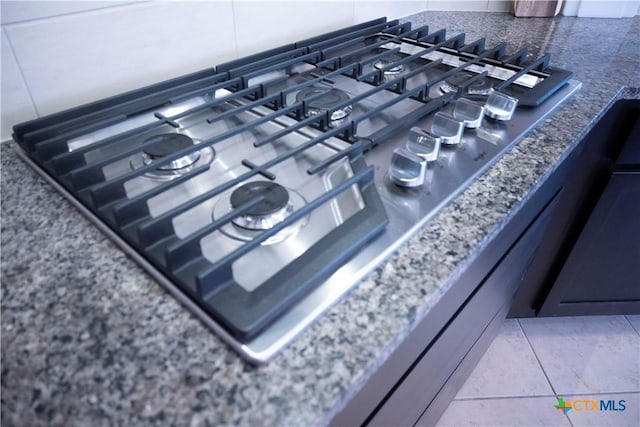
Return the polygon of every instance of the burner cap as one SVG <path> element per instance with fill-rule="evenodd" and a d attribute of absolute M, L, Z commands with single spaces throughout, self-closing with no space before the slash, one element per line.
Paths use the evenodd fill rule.
<path fill-rule="evenodd" d="M 443 82 L 441 89 L 444 93 L 454 92 L 469 79 L 474 77 L 474 74 L 463 72 L 455 74 Z M 474 81 L 471 85 L 466 88 L 469 95 L 488 95 L 492 92 L 493 88 L 492 84 L 485 76 Z"/>
<path fill-rule="evenodd" d="M 387 66 L 392 63 L 396 62 L 404 58 L 403 56 L 396 54 L 391 54 L 379 59 L 373 63 L 373 67 L 377 69 L 381 69 Z M 384 75 L 396 74 L 404 70 L 404 64 L 399 64 L 389 69 L 384 71 Z"/>
<path fill-rule="evenodd" d="M 193 145 L 193 140 L 187 135 L 175 133 L 171 133 L 167 134 L 164 134 L 153 136 L 145 140 L 145 144 L 151 142 L 151 144 L 144 148 L 144 152 L 152 158 L 161 158 L 169 155 L 175 152 L 190 146 Z"/>
<path fill-rule="evenodd" d="M 177 133 L 167 133 L 153 136 L 144 141 L 150 145 L 144 147 L 142 156 L 144 164 L 149 164 L 156 160 L 172 154 L 187 147 L 194 145 L 193 139 L 186 135 Z M 160 170 L 174 170 L 183 168 L 191 165 L 200 159 L 200 152 L 196 151 L 183 157 L 177 159 L 164 166 L 159 167 Z"/>
<path fill-rule="evenodd" d="M 315 113 L 334 109 L 334 107 L 350 99 L 349 95 L 340 89 L 320 87 L 308 87 L 301 90 L 296 96 L 296 102 L 304 101 L 315 96 L 316 98 L 307 103 L 311 112 Z M 331 120 L 338 120 L 343 118 L 350 114 L 352 110 L 352 105 L 348 105 L 339 109 L 332 111 L 331 116 Z"/>
<path fill-rule="evenodd" d="M 230 198 L 231 206 L 235 209 L 252 200 L 259 196 L 263 196 L 264 200 L 251 208 L 246 214 L 249 216 L 263 216 L 275 213 L 283 209 L 288 205 L 289 199 L 289 192 L 282 186 L 273 182 L 263 181 L 254 181 L 243 185 L 232 192 Z"/>

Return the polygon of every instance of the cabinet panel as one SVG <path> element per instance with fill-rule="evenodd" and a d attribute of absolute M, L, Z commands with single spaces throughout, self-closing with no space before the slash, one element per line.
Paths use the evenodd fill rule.
<path fill-rule="evenodd" d="M 616 168 L 625 169 L 631 169 L 636 171 L 640 171 L 640 120 L 636 119 L 635 125 L 627 139 L 627 142 L 623 148 L 616 162 Z M 640 105 L 637 112 L 640 116 Z"/>
<path fill-rule="evenodd" d="M 478 363 L 500 331 L 509 308 L 509 304 L 505 304 L 494 317 L 482 334 L 457 367 L 454 373 L 447 381 L 438 394 L 431 403 L 428 408 L 421 416 L 415 424 L 418 427 L 431 427 L 435 425 L 441 417 L 473 371 Z"/>
<path fill-rule="evenodd" d="M 541 241 L 544 229 L 555 206 L 557 195 L 553 200 L 529 227 L 485 280 L 476 290 L 461 310 L 437 339 L 426 351 L 393 393 L 370 421 L 370 426 L 413 425 L 421 417 L 425 420 L 429 418 L 436 420 L 444 409 L 439 405 L 430 412 L 429 406 L 445 384 L 458 374 L 456 369 L 471 350 L 500 310 L 510 303 L 516 290 L 520 284 L 533 257 Z"/>
<path fill-rule="evenodd" d="M 609 294 L 602 284 L 606 283 L 607 288 L 626 268 L 621 265 L 630 263 L 626 256 L 638 247 L 613 248 L 614 238 L 609 232 L 602 232 L 602 242 L 592 245 L 607 244 L 609 249 L 584 264 L 583 269 L 588 267 L 591 285 L 581 280 L 572 280 L 573 289 L 565 296 L 568 279 L 565 265 L 575 249 L 579 246 L 578 241 L 588 238 L 582 236 L 588 222 L 593 220 L 594 211 L 606 189 L 613 173 L 638 174 L 640 170 L 640 100 L 619 100 L 609 109 L 578 145 L 561 167 L 567 171 L 566 178 L 562 183 L 563 194 L 539 251 L 509 313 L 509 317 L 523 317 L 565 315 L 618 314 L 638 312 L 638 304 L 627 287 L 618 287 Z M 609 257 L 611 253 L 620 254 L 620 260 L 614 259 L 604 270 L 594 271 L 604 265 L 600 257 Z M 621 232 L 627 242 L 633 231 L 633 216 L 627 215 L 628 228 Z M 604 216 L 598 225 L 592 225 L 587 234 L 600 233 L 599 227 L 613 227 L 613 224 L 605 224 Z M 609 198 L 597 209 L 610 210 L 613 199 Z M 635 225 L 640 221 L 636 215 Z M 632 196 L 628 202 L 634 203 Z M 601 293 L 596 297 L 595 290 Z"/>
<path fill-rule="evenodd" d="M 598 203 L 594 209 L 559 275 L 553 288 L 540 312 L 541 315 L 604 314 L 614 314 L 640 312 L 640 173 L 613 174 Z"/>

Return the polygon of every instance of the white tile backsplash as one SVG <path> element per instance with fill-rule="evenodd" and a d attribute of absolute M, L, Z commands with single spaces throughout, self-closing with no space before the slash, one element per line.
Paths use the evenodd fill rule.
<path fill-rule="evenodd" d="M 6 28 L 39 114 L 46 114 L 170 78 L 182 74 L 199 70 L 236 57 L 232 9 L 231 2 L 179 3 L 146 3 L 81 13 L 8 26 Z"/>
<path fill-rule="evenodd" d="M 303 39 L 354 24 L 353 14 L 354 8 L 353 2 L 341 1 L 285 1 L 281 2 L 263 1 L 234 1 L 234 14 L 239 57 L 241 57 L 267 49 Z"/>
<path fill-rule="evenodd" d="M 487 0 L 427 0 L 427 10 L 446 11 L 487 11 Z"/>
<path fill-rule="evenodd" d="M 513 12 L 513 0 L 488 0 L 487 2 L 486 11 L 489 12 Z"/>
<path fill-rule="evenodd" d="M 11 0 L 7 1 L 3 0 L 0 5 L 1 24 L 6 24 L 33 20 L 91 10 L 117 6 L 133 2 L 121 1 L 40 1 Z"/>
<path fill-rule="evenodd" d="M 0 95 L 1 128 L 0 141 L 8 140 L 11 136 L 11 127 L 18 122 L 34 118 L 36 117 L 36 112 L 23 79 L 9 43 L 4 31 L 1 31 L 1 69 L 0 73 L 1 81 L 0 86 L 1 90 Z"/>
<path fill-rule="evenodd" d="M 640 14 L 640 0 L 566 0 L 561 13 L 565 16 L 592 17 L 612 18 L 631 17 Z"/>
<path fill-rule="evenodd" d="M 427 1 L 372 1 L 356 0 L 354 6 L 354 23 L 364 22 L 370 20 L 383 16 L 389 19 L 399 18 L 423 11 L 427 8 Z"/>
<path fill-rule="evenodd" d="M 158 2 L 130 1 L 0 1 L 0 8 L 3 36 L 9 37 L 11 48 L 3 39 L 2 70 L 2 140 L 6 140 L 11 125 L 34 117 L 36 113 L 43 115 L 218 64 L 225 61 L 382 16 L 392 19 L 399 18 L 424 10 L 501 10 L 510 2 L 503 0 L 364 0 L 270 1 L 218 0 L 206 2 Z"/>

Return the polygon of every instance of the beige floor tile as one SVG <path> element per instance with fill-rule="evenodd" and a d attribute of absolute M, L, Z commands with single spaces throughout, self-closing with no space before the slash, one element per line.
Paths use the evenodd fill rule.
<path fill-rule="evenodd" d="M 626 316 L 625 316 L 639 335 L 640 335 L 640 315 L 628 315 Z"/>
<path fill-rule="evenodd" d="M 509 398 L 487 399 L 463 400 L 453 401 L 436 425 L 440 427 L 462 427 L 466 426 L 497 427 L 505 426 L 514 427 L 526 426 L 537 427 L 544 426 L 548 427 L 563 426 L 570 426 L 568 419 L 563 413 L 553 407 L 557 402 L 555 397 L 525 397 L 523 398 Z"/>
<path fill-rule="evenodd" d="M 520 319 L 519 321 L 556 393 L 561 396 L 573 394 L 619 392 L 640 392 L 640 337 L 623 316 L 587 316 L 579 317 Z"/>
<path fill-rule="evenodd" d="M 504 322 L 498 335 L 459 392 L 455 399 L 489 397 L 540 396 L 553 396 L 553 392 L 542 371 L 517 321 L 513 319 L 509 319 Z"/>

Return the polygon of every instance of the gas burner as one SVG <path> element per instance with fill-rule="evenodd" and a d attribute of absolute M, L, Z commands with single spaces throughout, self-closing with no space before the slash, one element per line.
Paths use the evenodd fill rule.
<path fill-rule="evenodd" d="M 461 85 L 474 76 L 474 74 L 463 72 L 454 75 L 444 81 L 440 87 L 440 90 L 445 93 L 456 92 Z M 486 96 L 493 92 L 493 87 L 491 82 L 485 77 L 481 77 L 473 82 L 471 85 L 466 88 L 466 94 L 473 95 Z"/>
<path fill-rule="evenodd" d="M 240 227 L 252 230 L 266 230 L 271 228 L 282 221 L 293 212 L 293 208 L 289 203 L 289 193 L 284 187 L 276 183 L 265 181 L 258 181 L 245 184 L 233 191 L 230 197 L 230 201 L 232 208 L 236 209 L 260 196 L 264 199 L 244 213 L 246 214 L 233 220 L 234 224 Z"/>
<path fill-rule="evenodd" d="M 263 232 L 272 228 L 283 221 L 297 210 L 304 206 L 306 202 L 303 197 L 296 192 L 281 185 L 270 181 L 253 181 L 240 186 L 223 196 L 221 200 L 216 204 L 213 214 L 214 219 L 219 218 L 248 203 L 262 195 L 263 200 L 250 208 L 245 214 L 234 219 L 228 224 L 221 228 L 224 234 L 238 240 L 249 241 L 258 236 Z M 298 232 L 307 221 L 307 217 L 285 228 L 262 243 L 266 245 L 280 242 Z"/>
<path fill-rule="evenodd" d="M 352 105 L 347 105 L 334 110 L 336 106 L 350 99 L 349 95 L 340 89 L 325 87 L 311 86 L 313 87 L 307 87 L 298 92 L 296 96 L 296 102 L 304 101 L 312 97 L 317 96 L 316 98 L 308 102 L 308 109 L 311 114 L 318 114 L 332 109 L 330 117 L 332 121 L 343 119 L 351 113 L 352 109 Z"/>
<path fill-rule="evenodd" d="M 131 160 L 131 168 L 136 169 L 151 164 L 156 161 L 176 152 L 201 142 L 184 134 L 176 133 L 163 134 L 155 135 L 143 141 L 148 144 L 143 150 L 140 156 Z M 176 159 L 165 165 L 159 167 L 153 171 L 144 175 L 148 177 L 163 180 L 172 179 L 185 173 L 193 169 L 198 166 L 206 165 L 212 162 L 214 155 L 213 149 L 206 147 L 182 157 Z"/>
<path fill-rule="evenodd" d="M 395 54 L 391 54 L 379 59 L 373 63 L 373 68 L 380 70 L 389 65 L 393 63 L 402 60 L 403 56 Z M 384 75 L 394 75 L 399 73 L 404 70 L 404 64 L 398 64 L 384 71 Z"/>

